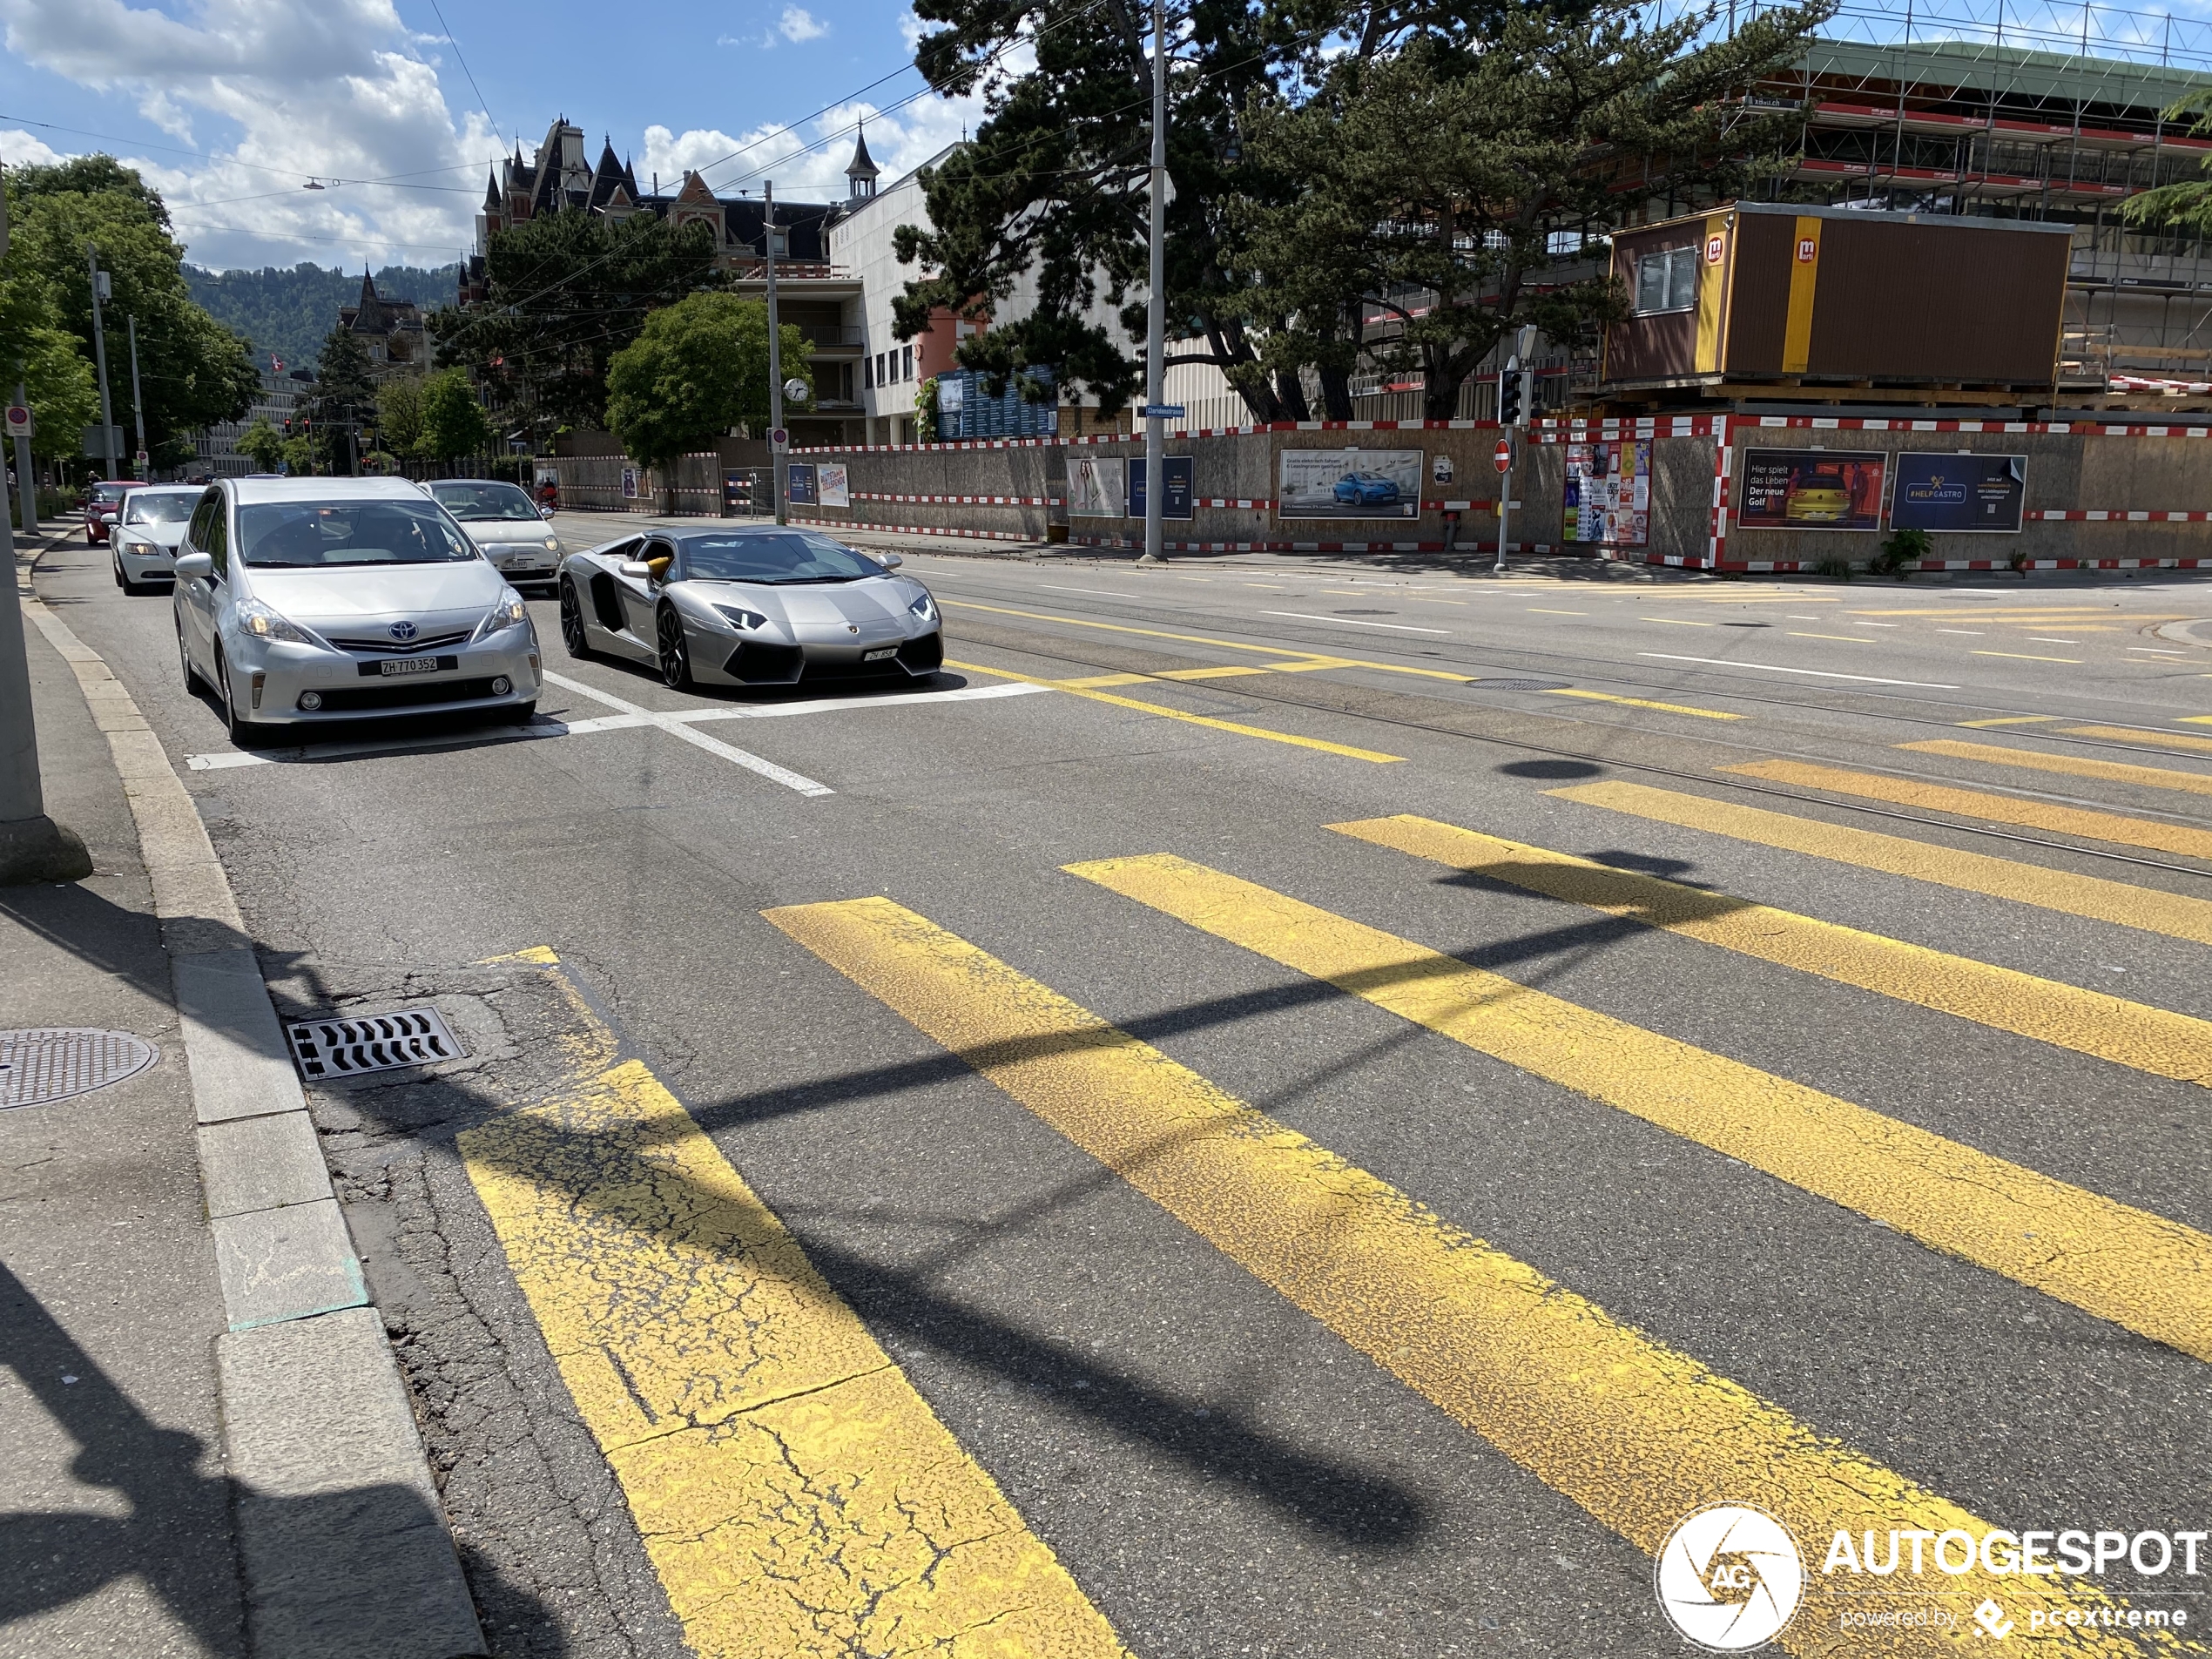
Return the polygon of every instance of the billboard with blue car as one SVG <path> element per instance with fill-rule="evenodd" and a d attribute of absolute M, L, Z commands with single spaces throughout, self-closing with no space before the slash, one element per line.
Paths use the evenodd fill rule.
<path fill-rule="evenodd" d="M 1413 519 L 1419 516 L 1424 465 L 1424 451 L 1339 448 L 1285 449 L 1279 453 L 1278 515 L 1284 518 L 1352 519 Z"/>

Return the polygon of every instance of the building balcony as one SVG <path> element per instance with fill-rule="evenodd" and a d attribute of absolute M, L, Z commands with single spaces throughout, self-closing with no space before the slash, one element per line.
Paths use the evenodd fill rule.
<path fill-rule="evenodd" d="M 819 349 L 859 351 L 866 343 L 866 330 L 860 327 L 839 324 L 802 323 L 788 325 L 798 327 L 803 338 Z"/>

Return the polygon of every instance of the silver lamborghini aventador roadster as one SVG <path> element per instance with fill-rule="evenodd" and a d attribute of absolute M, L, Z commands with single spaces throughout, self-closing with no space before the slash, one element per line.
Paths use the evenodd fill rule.
<path fill-rule="evenodd" d="M 656 665 L 668 686 L 683 691 L 701 685 L 771 686 L 843 679 L 923 680 L 937 671 L 943 660 L 940 617 L 929 590 L 912 577 L 893 575 L 898 556 L 869 556 L 807 528 L 733 526 L 655 532 L 567 556 L 560 568 L 558 588 L 562 635 L 570 654 L 582 658 L 600 651 Z"/>

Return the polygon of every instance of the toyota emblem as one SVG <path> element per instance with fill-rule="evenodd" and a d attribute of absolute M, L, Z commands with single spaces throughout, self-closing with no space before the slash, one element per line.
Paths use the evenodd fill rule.
<path fill-rule="evenodd" d="M 415 637 L 418 632 L 417 625 L 408 621 L 401 621 L 390 625 L 388 631 L 395 641 L 406 642 Z"/>

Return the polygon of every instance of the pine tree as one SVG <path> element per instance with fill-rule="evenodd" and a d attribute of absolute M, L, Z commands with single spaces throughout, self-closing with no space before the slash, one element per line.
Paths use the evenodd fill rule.
<path fill-rule="evenodd" d="M 333 474 L 347 471 L 354 451 L 348 437 L 374 415 L 375 395 L 369 356 L 361 341 L 341 324 L 326 336 L 317 364 L 316 388 L 311 400 L 313 422 L 324 445 L 324 458 Z"/>

